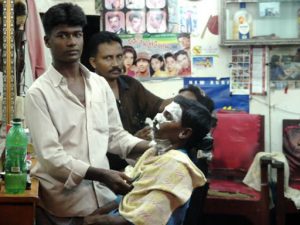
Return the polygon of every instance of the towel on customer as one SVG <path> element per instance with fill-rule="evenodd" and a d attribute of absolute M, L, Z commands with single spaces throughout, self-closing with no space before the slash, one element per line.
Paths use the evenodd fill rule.
<path fill-rule="evenodd" d="M 156 155 L 155 149 L 151 148 L 144 153 L 135 166 L 127 175 L 133 178 L 137 178 L 133 183 L 134 189 L 126 195 L 125 195 L 119 207 L 120 214 L 127 220 L 136 225 L 143 225 L 166 224 L 174 210 L 185 203 L 190 199 L 193 189 L 196 187 L 205 185 L 206 179 L 204 175 L 194 164 L 187 155 L 177 150 L 171 150 L 162 155 Z"/>

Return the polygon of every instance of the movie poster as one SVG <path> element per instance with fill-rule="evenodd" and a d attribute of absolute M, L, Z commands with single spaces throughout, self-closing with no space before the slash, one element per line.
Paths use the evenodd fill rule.
<path fill-rule="evenodd" d="M 191 63 L 189 50 L 184 47 L 188 46 L 182 44 L 182 37 L 187 42 L 189 41 L 190 37 L 185 34 L 178 34 L 168 33 L 166 34 L 144 34 L 140 35 L 134 34 L 124 34 L 119 36 L 123 39 L 124 68 L 125 74 L 139 79 L 160 78 L 180 77 L 191 76 Z"/>

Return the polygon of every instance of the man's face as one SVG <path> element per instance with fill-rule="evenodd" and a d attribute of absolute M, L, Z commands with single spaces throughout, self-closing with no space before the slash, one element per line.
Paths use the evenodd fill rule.
<path fill-rule="evenodd" d="M 185 49 L 189 49 L 190 47 L 190 39 L 186 37 L 180 37 L 178 40 L 181 46 Z"/>
<path fill-rule="evenodd" d="M 53 29 L 50 35 L 44 37 L 45 44 L 50 50 L 52 55 L 53 61 L 68 63 L 78 62 L 81 56 L 83 45 L 83 36 L 82 27 L 78 26 L 73 27 L 66 25 L 59 25 Z"/>
<path fill-rule="evenodd" d="M 177 56 L 177 61 L 181 68 L 185 69 L 190 67 L 190 64 L 188 56 L 184 54 L 181 54 Z"/>
<path fill-rule="evenodd" d="M 123 59 L 123 55 L 122 46 L 117 42 L 113 42 L 109 43 L 105 43 L 98 45 L 98 49 L 96 57 L 92 57 L 90 58 L 90 62 L 93 67 L 94 68 L 96 73 L 102 76 L 107 80 L 113 80 L 120 76 L 122 72 Z"/>
<path fill-rule="evenodd" d="M 160 14 L 156 13 L 152 13 L 151 15 L 150 13 L 150 24 L 152 27 L 157 29 L 161 26 L 162 22 L 162 18 Z"/>
<path fill-rule="evenodd" d="M 172 102 L 168 105 L 167 105 L 162 113 L 157 113 L 157 114 L 154 119 L 154 135 L 155 139 L 168 139 L 172 144 L 177 139 L 179 134 L 181 130 L 181 126 L 182 110 L 179 104 L 174 102 Z"/>
<path fill-rule="evenodd" d="M 139 59 L 137 62 L 137 66 L 138 72 L 144 73 L 148 71 L 149 65 L 149 64 L 148 60 L 144 59 Z"/>
<path fill-rule="evenodd" d="M 119 31 L 121 28 L 120 18 L 117 16 L 113 16 L 115 17 L 111 17 L 108 22 L 109 22 L 109 24 L 112 30 L 115 32 Z"/>
<path fill-rule="evenodd" d="M 134 17 L 131 22 L 131 26 L 133 30 L 133 31 L 138 32 L 139 32 L 142 24 L 142 18 Z"/>

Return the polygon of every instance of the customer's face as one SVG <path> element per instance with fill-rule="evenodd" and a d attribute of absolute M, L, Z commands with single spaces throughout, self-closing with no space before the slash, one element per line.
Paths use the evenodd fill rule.
<path fill-rule="evenodd" d="M 96 73 L 102 76 L 106 79 L 109 80 L 113 80 L 120 76 L 122 72 L 123 58 L 123 53 L 122 46 L 117 42 L 112 42 L 108 43 L 105 43 L 98 45 L 96 57 L 92 57 L 90 58 L 90 62 L 93 67 L 94 68 Z"/>
<path fill-rule="evenodd" d="M 113 16 L 115 17 L 111 17 L 108 21 L 111 28 L 114 32 L 116 32 L 120 30 L 121 29 L 121 25 L 120 18 L 117 16 Z"/>
<path fill-rule="evenodd" d="M 54 28 L 49 36 L 45 36 L 44 40 L 46 45 L 50 49 L 52 56 L 54 62 L 66 63 L 75 62 L 79 61 L 81 56 L 83 45 L 83 36 L 82 27 L 78 26 L 59 25 Z"/>
<path fill-rule="evenodd" d="M 154 121 L 154 135 L 155 139 L 166 139 L 170 141 L 171 143 L 175 143 L 178 138 L 180 132 L 182 127 L 181 126 L 182 110 L 179 104 L 174 102 L 173 102 L 168 105 L 167 105 L 162 113 L 159 113 L 155 116 Z"/>

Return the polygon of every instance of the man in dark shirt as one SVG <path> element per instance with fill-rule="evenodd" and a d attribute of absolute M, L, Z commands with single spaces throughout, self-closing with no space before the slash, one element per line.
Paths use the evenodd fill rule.
<path fill-rule="evenodd" d="M 162 112 L 164 108 L 171 100 L 164 100 L 153 94 L 146 89 L 144 87 L 139 81 L 129 76 L 122 75 L 123 59 L 122 40 L 114 33 L 106 31 L 102 31 L 93 35 L 89 41 L 88 45 L 89 55 L 89 62 L 94 69 L 96 73 L 104 77 L 109 84 L 115 96 L 124 129 L 130 133 L 142 138 L 149 140 L 151 131 L 146 125 L 144 120 L 148 117 L 152 119 L 158 112 Z M 119 156 L 108 154 L 111 169 L 122 170 L 127 164 L 125 160 L 121 160 Z"/>

